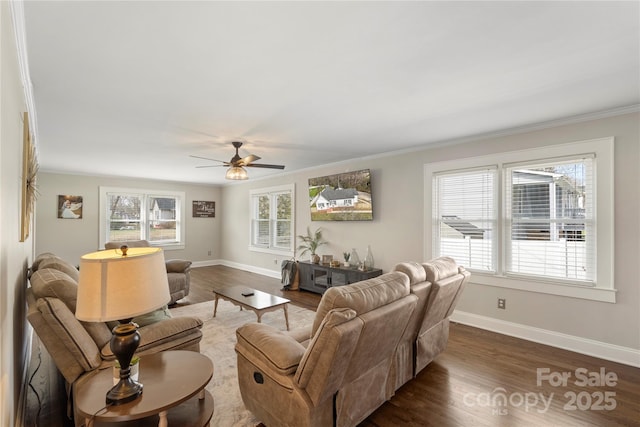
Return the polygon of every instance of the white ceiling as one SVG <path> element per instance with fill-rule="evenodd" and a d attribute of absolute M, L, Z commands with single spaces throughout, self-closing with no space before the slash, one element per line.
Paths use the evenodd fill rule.
<path fill-rule="evenodd" d="M 263 157 L 259 162 L 286 165 L 284 172 L 349 159 L 475 136 L 560 119 L 640 104 L 640 2 L 290 2 L 136 1 L 120 2 L 74 1 L 28 1 L 24 3 L 27 51 L 37 117 L 37 141 L 41 171 L 140 177 L 212 184 L 224 184 L 225 168 L 195 168 L 209 163 L 188 156 L 195 155 L 228 161 L 234 153 L 231 140 L 245 141 L 241 156 L 251 153 Z M 276 170 L 249 168 L 249 176 L 255 178 L 283 172 Z"/>

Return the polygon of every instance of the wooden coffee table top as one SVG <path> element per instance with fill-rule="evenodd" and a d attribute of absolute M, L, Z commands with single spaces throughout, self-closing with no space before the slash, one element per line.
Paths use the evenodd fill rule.
<path fill-rule="evenodd" d="M 290 300 L 264 292 L 243 286 L 232 286 L 214 290 L 213 292 L 225 299 L 233 300 L 246 306 L 258 310 L 262 310 L 278 306 L 289 303 Z M 254 293 L 250 296 L 243 296 L 242 293 Z"/>
<path fill-rule="evenodd" d="M 105 411 L 99 410 L 105 407 L 105 397 L 107 392 L 113 385 L 112 369 L 105 369 L 80 379 L 74 388 L 74 396 L 77 409 L 83 417 L 88 418 L 99 411 L 95 417 L 96 421 L 125 421 L 138 419 L 166 411 L 188 400 L 202 391 L 212 378 L 213 374 L 213 363 L 209 358 L 199 353 L 191 351 L 167 351 L 140 357 L 139 382 L 143 384 L 143 391 L 142 396 L 132 402 L 110 407 Z"/>

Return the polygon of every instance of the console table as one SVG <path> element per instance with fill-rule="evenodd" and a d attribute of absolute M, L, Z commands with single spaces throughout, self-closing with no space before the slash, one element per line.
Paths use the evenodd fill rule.
<path fill-rule="evenodd" d="M 330 287 L 346 285 L 382 275 L 382 269 L 357 270 L 357 268 L 343 267 L 332 267 L 326 264 L 314 264 L 309 262 L 299 261 L 298 265 L 300 281 L 299 285 L 301 289 L 322 294 Z"/>

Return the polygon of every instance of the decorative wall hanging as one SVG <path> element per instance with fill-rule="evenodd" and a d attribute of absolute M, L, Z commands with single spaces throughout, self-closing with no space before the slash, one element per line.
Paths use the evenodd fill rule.
<path fill-rule="evenodd" d="M 192 217 L 209 218 L 215 218 L 215 201 L 192 201 Z"/>
<path fill-rule="evenodd" d="M 24 242 L 28 238 L 31 226 L 31 219 L 37 193 L 36 181 L 38 169 L 38 164 L 34 145 L 31 140 L 28 114 L 26 111 L 23 115 L 23 154 L 22 175 L 21 198 L 21 212 L 20 235 L 20 242 Z"/>
<path fill-rule="evenodd" d="M 82 219 L 83 201 L 83 196 L 58 195 L 58 218 L 65 219 Z"/>

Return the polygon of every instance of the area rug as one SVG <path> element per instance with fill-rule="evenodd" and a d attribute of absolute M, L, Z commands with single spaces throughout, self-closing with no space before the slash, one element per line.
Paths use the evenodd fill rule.
<path fill-rule="evenodd" d="M 256 322 L 257 318 L 254 312 L 240 309 L 229 302 L 220 300 L 218 306 L 216 317 L 213 317 L 213 301 L 180 307 L 171 310 L 172 317 L 193 316 L 203 320 L 203 337 L 200 345 L 201 353 L 209 357 L 214 365 L 214 376 L 206 388 L 214 397 L 214 411 L 210 426 L 223 427 L 245 427 L 256 426 L 260 422 L 245 408 L 241 397 L 237 379 L 237 370 L 236 355 L 234 349 L 236 338 L 235 332 L 237 328 L 247 323 Z M 290 330 L 311 325 L 315 316 L 315 312 L 288 304 Z M 286 330 L 283 309 L 263 314 L 262 323 L 270 325 L 281 330 Z"/>

